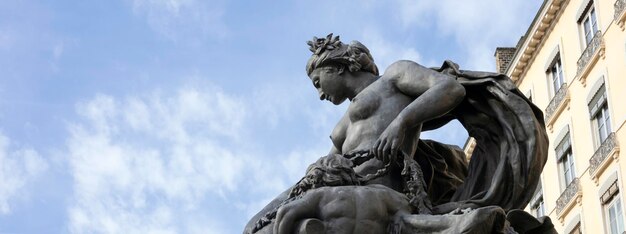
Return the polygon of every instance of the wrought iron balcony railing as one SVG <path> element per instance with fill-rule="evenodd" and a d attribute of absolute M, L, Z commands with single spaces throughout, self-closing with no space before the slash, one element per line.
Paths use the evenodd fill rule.
<path fill-rule="evenodd" d="M 556 204 L 556 208 L 557 214 L 561 214 L 561 213 L 567 206 L 577 195 L 581 191 L 581 187 L 578 178 L 575 178 L 568 186 L 566 189 L 557 200 Z"/>
<path fill-rule="evenodd" d="M 622 14 L 626 8 L 626 0 L 617 0 L 614 5 L 615 12 L 614 13 L 614 19 L 615 21 L 619 21 L 622 15 Z"/>
<path fill-rule="evenodd" d="M 545 117 L 547 121 L 551 118 L 560 106 L 561 103 L 563 102 L 567 95 L 568 90 L 568 86 L 567 83 L 563 83 L 555 95 L 550 102 L 545 111 Z"/>
<path fill-rule="evenodd" d="M 593 175 L 600 166 L 606 159 L 613 150 L 617 147 L 617 143 L 615 135 L 615 133 L 611 133 L 602 143 L 600 146 L 593 155 L 589 161 L 589 168 L 590 174 L 592 174 Z"/>
<path fill-rule="evenodd" d="M 599 29 L 594 35 L 594 36 L 587 46 L 586 48 L 577 62 L 577 76 L 580 76 L 583 72 L 594 56 L 596 52 L 600 49 L 603 42 L 602 33 Z"/>

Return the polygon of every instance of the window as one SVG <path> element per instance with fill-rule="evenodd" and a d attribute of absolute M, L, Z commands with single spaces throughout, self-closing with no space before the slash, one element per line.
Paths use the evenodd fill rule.
<path fill-rule="evenodd" d="M 610 118 L 605 87 L 603 83 L 602 85 L 598 90 L 591 100 L 588 105 L 590 113 L 591 118 L 593 123 L 592 123 L 597 133 L 596 136 L 597 142 L 596 146 L 600 146 L 608 136 L 611 132 Z"/>
<path fill-rule="evenodd" d="M 580 227 L 580 223 L 576 223 L 578 224 L 568 233 L 571 234 L 582 234 Z"/>
<path fill-rule="evenodd" d="M 575 173 L 574 160 L 572 152 L 569 134 L 568 132 L 563 139 L 557 146 L 555 150 L 558 161 L 562 175 L 563 180 L 564 184 L 564 190 L 576 177 Z"/>
<path fill-rule="evenodd" d="M 596 13 L 595 9 L 593 6 L 593 1 L 590 1 L 585 12 L 581 17 L 582 20 L 578 23 L 580 23 L 582 28 L 585 41 L 585 47 L 590 43 L 598 29 Z"/>
<path fill-rule="evenodd" d="M 608 219 L 608 224 L 610 228 L 610 233 L 615 234 L 620 234 L 624 232 L 623 221 L 622 213 L 621 208 L 621 200 L 619 197 L 615 197 L 613 202 L 609 203 L 607 209 L 608 215 L 609 221 Z"/>
<path fill-rule="evenodd" d="M 620 234 L 625 231 L 623 218 L 622 209 L 621 199 L 619 195 L 619 191 L 616 180 L 604 193 L 600 198 L 604 208 L 604 212 L 607 228 L 610 234 Z"/>
<path fill-rule="evenodd" d="M 555 96 L 558 91 L 564 83 L 562 64 L 561 62 L 560 53 L 557 53 L 552 63 L 547 72 L 549 77 L 551 81 L 551 85 L 553 89 L 552 95 Z"/>
<path fill-rule="evenodd" d="M 533 215 L 537 218 L 544 216 L 545 216 L 545 208 L 542 190 L 541 183 L 538 184 L 537 190 L 531 201 L 531 210 Z"/>

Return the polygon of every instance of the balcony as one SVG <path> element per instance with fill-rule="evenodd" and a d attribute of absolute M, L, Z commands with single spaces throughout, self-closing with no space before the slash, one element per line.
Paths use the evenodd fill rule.
<path fill-rule="evenodd" d="M 577 76 L 581 83 L 585 86 L 586 84 L 586 77 L 595 63 L 597 62 L 599 57 L 604 59 L 605 55 L 605 44 L 603 39 L 603 35 L 601 31 L 597 31 L 591 41 L 583 52 L 581 56 L 577 62 Z"/>
<path fill-rule="evenodd" d="M 614 5 L 615 12 L 614 13 L 614 20 L 620 27 L 623 32 L 625 28 L 624 22 L 626 21 L 626 0 L 617 0 Z"/>
<path fill-rule="evenodd" d="M 606 169 L 610 162 L 617 159 L 619 155 L 619 148 L 615 133 L 611 133 L 604 141 L 596 151 L 593 155 L 589 161 L 589 169 L 590 175 L 596 184 L 598 186 L 598 179 L 603 171 Z"/>
<path fill-rule="evenodd" d="M 563 83 L 555 95 L 550 102 L 545 111 L 545 119 L 547 123 L 548 128 L 552 131 L 552 126 L 554 122 L 558 116 L 568 104 L 570 99 L 568 89 L 568 83 Z"/>
<path fill-rule="evenodd" d="M 582 192 L 581 186 L 578 178 L 575 178 L 568 186 L 565 190 L 557 200 L 556 205 L 556 210 L 558 218 L 563 222 L 564 218 L 567 213 L 573 206 L 573 204 L 581 202 Z"/>

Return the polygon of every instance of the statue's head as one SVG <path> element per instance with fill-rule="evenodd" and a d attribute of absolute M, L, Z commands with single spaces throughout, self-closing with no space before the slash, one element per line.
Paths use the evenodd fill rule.
<path fill-rule="evenodd" d="M 307 74 L 309 75 L 317 68 L 328 66 L 341 67 L 339 66 L 346 67 L 351 72 L 363 71 L 378 75 L 379 73 L 378 69 L 367 47 L 359 42 L 357 41 L 353 41 L 349 44 L 344 44 L 340 41 L 339 36 L 333 37 L 332 33 L 323 38 L 314 37 L 312 41 L 306 42 L 310 46 L 309 50 L 313 53 L 306 66 Z"/>
<path fill-rule="evenodd" d="M 347 45 L 342 43 L 339 39 L 339 36 L 334 37 L 330 34 L 325 38 L 318 38 L 314 37 L 312 41 L 307 41 L 313 54 L 307 63 L 306 69 L 308 75 L 319 94 L 320 100 L 327 100 L 336 105 L 342 104 L 342 102 L 355 96 L 355 90 L 350 90 L 346 77 L 360 77 L 362 72 L 378 75 L 378 70 L 371 55 L 366 47 L 358 41 L 354 41 Z"/>
<path fill-rule="evenodd" d="M 290 197 L 296 196 L 307 191 L 308 190 L 328 186 L 337 186 L 360 185 L 359 177 L 354 170 L 352 161 L 338 154 L 333 154 L 322 157 L 308 167 L 304 178 L 301 179 L 292 190 L 290 194 Z"/>

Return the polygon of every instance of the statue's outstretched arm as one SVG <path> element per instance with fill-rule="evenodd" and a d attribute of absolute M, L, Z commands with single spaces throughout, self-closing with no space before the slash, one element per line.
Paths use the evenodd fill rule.
<path fill-rule="evenodd" d="M 398 91 L 409 96 L 415 97 L 415 100 L 402 110 L 381 135 L 374 145 L 372 150 L 377 156 L 385 161 L 389 160 L 389 156 L 396 155 L 397 151 L 403 143 L 405 133 L 407 129 L 414 129 L 418 135 L 421 130 L 421 127 L 424 122 L 444 115 L 456 107 L 463 99 L 465 95 L 465 88 L 453 77 L 442 74 L 411 61 L 398 61 L 390 66 L 385 72 L 384 77 L 391 79 Z"/>

